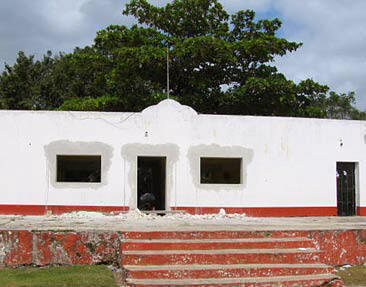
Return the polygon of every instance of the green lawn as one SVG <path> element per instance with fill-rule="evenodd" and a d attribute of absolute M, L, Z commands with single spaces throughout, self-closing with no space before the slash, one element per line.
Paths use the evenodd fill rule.
<path fill-rule="evenodd" d="M 44 268 L 30 267 L 12 269 L 10 268 L 0 269 L 0 286 L 3 287 L 117 287 L 117 285 L 112 272 L 106 266 L 100 265 L 96 266 L 84 265 L 77 265 L 73 266 L 45 267 Z"/>
<path fill-rule="evenodd" d="M 336 274 L 342 278 L 346 286 L 366 286 L 366 266 L 353 266 L 348 268 L 344 268 L 344 270 L 339 270 Z"/>

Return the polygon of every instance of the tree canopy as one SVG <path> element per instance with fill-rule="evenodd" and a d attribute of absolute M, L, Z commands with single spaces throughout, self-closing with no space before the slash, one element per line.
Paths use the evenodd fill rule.
<path fill-rule="evenodd" d="M 281 23 L 280 19 L 264 20 L 256 20 L 254 11 L 248 10 L 229 15 L 218 0 L 175 0 L 163 7 L 157 7 L 144 0 L 131 0 L 125 7 L 123 14 L 135 17 L 139 23 L 130 27 L 122 25 L 112 25 L 97 33 L 93 45 L 74 49 L 73 53 L 54 55 L 49 53 L 39 60 L 20 51 L 14 66 L 5 65 L 5 69 L 0 78 L 0 109 L 50 109 L 73 110 L 138 111 L 165 98 L 167 69 L 166 58 L 169 57 L 170 80 L 170 96 L 183 104 L 187 104 L 202 113 L 290 116 L 343 118 L 350 119 L 365 119 L 365 114 L 354 107 L 355 101 L 355 93 L 339 94 L 333 92 L 326 86 L 309 79 L 296 83 L 286 78 L 275 66 L 275 58 L 296 51 L 302 44 L 286 40 L 277 36 Z"/>

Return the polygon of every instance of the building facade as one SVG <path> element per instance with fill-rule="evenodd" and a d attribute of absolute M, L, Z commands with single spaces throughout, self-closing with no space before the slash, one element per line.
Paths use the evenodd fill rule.
<path fill-rule="evenodd" d="M 216 213 L 223 207 L 227 213 L 245 213 L 251 216 L 313 216 L 366 215 L 366 122 L 356 121 L 271 117 L 208 115 L 198 114 L 191 108 L 172 100 L 164 100 L 157 105 L 149 107 L 140 113 L 63 112 L 39 111 L 0 111 L 0 131 L 2 135 L 0 143 L 0 214 L 32 214 L 59 213 L 82 210 L 109 212 L 132 209 L 183 210 L 196 214 L 203 213 Z"/>

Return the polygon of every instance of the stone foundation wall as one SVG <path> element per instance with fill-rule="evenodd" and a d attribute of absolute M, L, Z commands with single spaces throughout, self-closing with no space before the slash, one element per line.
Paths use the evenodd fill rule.
<path fill-rule="evenodd" d="M 113 263 L 118 264 L 120 262 L 120 255 L 123 247 L 122 242 L 124 238 L 129 238 L 129 232 L 87 231 L 78 232 L 65 230 L 61 231 L 52 231 L 2 230 L 0 233 L 0 265 L 5 266 L 34 265 L 41 266 L 53 264 L 61 265 L 74 264 L 94 264 Z M 366 263 L 366 230 L 334 230 L 332 231 L 299 231 L 298 233 L 312 239 L 318 250 L 323 251 L 321 262 L 332 265 L 341 265 L 345 264 L 358 265 Z M 268 231 L 266 236 L 271 236 L 278 237 L 280 233 L 287 234 L 289 231 Z M 193 231 L 191 237 L 198 238 L 200 231 Z M 248 237 L 255 236 L 255 231 L 248 231 Z M 189 234 L 185 233 L 187 239 Z M 258 233 L 263 233 L 263 231 L 258 231 Z"/>
<path fill-rule="evenodd" d="M 120 245 L 122 234 L 117 232 L 100 232 L 90 231 L 84 232 L 60 231 L 30 231 L 22 230 L 20 231 L 0 231 L 0 264 L 4 266 L 31 265 L 30 264 L 41 266 L 52 264 L 58 264 L 62 265 L 69 264 L 96 264 L 118 262 Z"/>

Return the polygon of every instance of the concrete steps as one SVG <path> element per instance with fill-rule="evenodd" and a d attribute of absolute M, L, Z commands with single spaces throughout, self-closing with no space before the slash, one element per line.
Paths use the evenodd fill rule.
<path fill-rule="evenodd" d="M 302 275 L 321 274 L 327 274 L 332 272 L 333 268 L 327 265 L 321 264 L 213 264 L 209 265 L 170 265 L 164 266 L 158 265 L 146 266 L 130 265 L 124 266 L 131 278 L 138 279 L 152 278 L 150 279 L 187 279 L 194 278 L 198 279 L 211 278 L 232 278 L 255 277 L 282 276 Z"/>
<path fill-rule="evenodd" d="M 172 239 L 164 240 L 165 239 L 147 240 L 127 240 L 122 243 L 123 247 L 123 250 L 202 250 L 225 249 L 245 249 L 272 248 L 313 248 L 313 243 L 305 238 L 248 238 L 238 239 L 208 239 L 186 240 L 179 240 L 179 239 L 172 241 Z"/>
<path fill-rule="evenodd" d="M 333 273 L 333 267 L 320 263 L 322 252 L 316 249 L 312 241 L 304 236 L 303 232 L 270 232 L 224 231 L 178 232 L 126 232 L 121 247 L 121 266 L 125 269 L 127 286 L 206 286 L 319 286 L 327 282 L 333 281 L 332 286 L 343 286 Z"/>
<path fill-rule="evenodd" d="M 256 286 L 254 287 L 264 286 L 268 287 L 273 286 L 279 286 L 283 287 L 287 286 L 308 287 L 322 286 L 326 282 L 332 279 L 331 275 L 322 274 L 318 275 L 287 276 L 271 277 L 261 277 L 241 278 L 231 279 L 233 278 L 210 279 L 192 279 L 188 280 L 172 279 L 141 279 L 129 280 L 128 286 L 142 287 L 155 286 L 163 287 L 184 286 L 206 287 L 211 286 L 249 287 Z"/>

